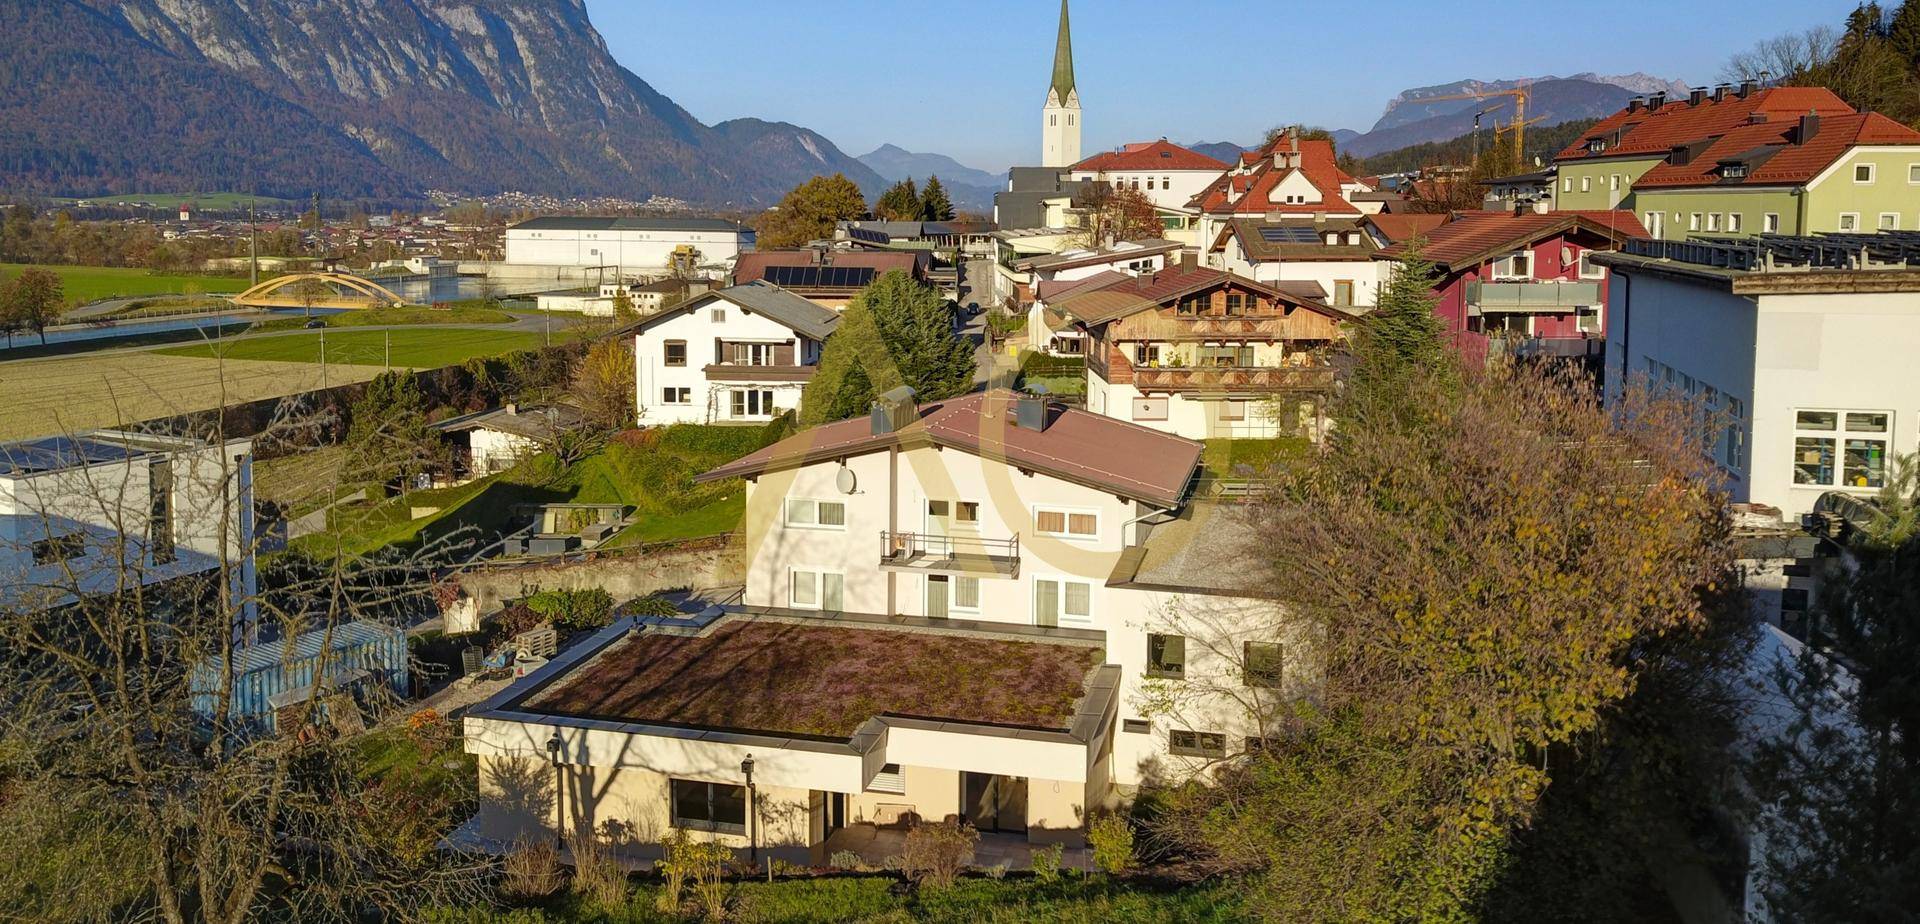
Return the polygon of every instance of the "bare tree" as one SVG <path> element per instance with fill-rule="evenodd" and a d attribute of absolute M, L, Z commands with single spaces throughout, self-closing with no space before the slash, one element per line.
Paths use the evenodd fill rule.
<path fill-rule="evenodd" d="M 1732 55 L 1720 71 L 1722 79 L 1734 82 L 1749 80 L 1795 84 L 1832 62 L 1841 36 L 1831 27 L 1821 25 L 1799 32 L 1785 33 L 1760 41 L 1751 48 Z"/>

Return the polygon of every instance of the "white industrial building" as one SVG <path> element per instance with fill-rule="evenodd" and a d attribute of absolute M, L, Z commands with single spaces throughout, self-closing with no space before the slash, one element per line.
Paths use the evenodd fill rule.
<path fill-rule="evenodd" d="M 603 270 L 609 280 L 632 274 L 651 275 L 677 268 L 690 271 L 705 267 L 730 266 L 740 253 L 754 249 L 755 231 L 741 224 L 720 219 L 690 219 L 550 216 L 532 219 L 506 229 L 505 264 L 520 266 L 565 267 L 587 270 Z"/>

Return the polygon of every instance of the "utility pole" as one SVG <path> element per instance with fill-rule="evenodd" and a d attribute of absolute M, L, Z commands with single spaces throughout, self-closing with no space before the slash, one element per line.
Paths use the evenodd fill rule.
<path fill-rule="evenodd" d="M 250 287 L 258 285 L 257 221 L 257 203 L 249 202 L 249 223 Z"/>

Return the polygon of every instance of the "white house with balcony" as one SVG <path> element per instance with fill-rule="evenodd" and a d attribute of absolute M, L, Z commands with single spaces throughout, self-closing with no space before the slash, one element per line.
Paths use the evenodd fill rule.
<path fill-rule="evenodd" d="M 1810 511 L 1822 494 L 1835 491 L 1869 497 L 1886 485 L 1893 459 L 1920 450 L 1920 373 L 1912 359 L 1920 349 L 1920 270 L 1904 235 L 1860 235 L 1847 238 L 1766 237 L 1735 243 L 1630 240 L 1623 251 L 1592 257 L 1615 276 L 1609 292 L 1605 376 L 1610 395 L 1641 382 L 1697 400 L 1712 422 L 1711 454 L 1722 468 L 1732 501 L 1771 505 L 1790 518 Z"/>
<path fill-rule="evenodd" d="M 195 439 L 101 430 L 0 444 L 0 608 L 42 609 L 71 603 L 80 597 L 171 581 L 228 567 L 231 576 L 230 599 L 246 619 L 254 613 L 256 525 L 254 520 L 250 441 L 215 443 Z"/>
<path fill-rule="evenodd" d="M 818 426 L 699 477 L 746 480 L 745 583 L 736 603 L 683 617 L 618 623 L 581 650 L 511 688 L 467 716 L 467 749 L 479 756 L 483 806 L 466 832 L 487 845 L 547 832 L 556 824 L 628 831 L 643 854 L 669 829 L 813 863 L 838 850 L 886 842 L 888 833 L 921 821 L 966 820 L 995 843 L 1084 845 L 1088 814 L 1116 804 L 1146 782 L 1184 780 L 1267 744 L 1278 712 L 1314 683 L 1305 636 L 1257 589 L 1247 508 L 1194 503 L 1202 444 L 1136 425 L 996 391 L 917 406 L 898 392 L 883 396 L 871 417 Z"/>
<path fill-rule="evenodd" d="M 633 333 L 638 419 L 643 427 L 676 423 L 763 423 L 798 407 L 804 387 L 816 369 L 825 340 L 839 323 L 838 313 L 772 284 L 758 281 L 703 293 L 641 323 Z"/>

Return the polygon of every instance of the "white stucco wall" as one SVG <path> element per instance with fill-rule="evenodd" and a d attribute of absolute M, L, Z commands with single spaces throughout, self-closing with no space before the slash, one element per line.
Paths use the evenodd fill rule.
<path fill-rule="evenodd" d="M 505 264 L 592 267 L 619 267 L 622 271 L 667 269 L 673 250 L 683 245 L 697 248 L 702 264 L 735 260 L 741 252 L 754 249 L 753 231 L 620 231 L 532 230 L 509 228 L 505 236 Z"/>
<path fill-rule="evenodd" d="M 737 379 L 709 379 L 703 367 L 718 362 L 715 340 L 777 344 L 794 342 L 799 363 L 816 364 L 820 347 L 785 326 L 759 313 L 750 313 L 716 295 L 698 300 L 689 311 L 649 324 L 634 336 L 636 391 L 640 425 L 650 426 L 680 423 L 763 422 L 784 411 L 799 407 L 804 382 L 756 382 Z M 772 412 L 736 418 L 732 412 L 730 393 L 734 389 L 770 390 L 773 394 Z M 665 343 L 677 340 L 687 344 L 687 362 L 682 366 L 665 365 Z M 663 400 L 667 388 L 689 389 L 688 404 L 668 404 Z"/>

